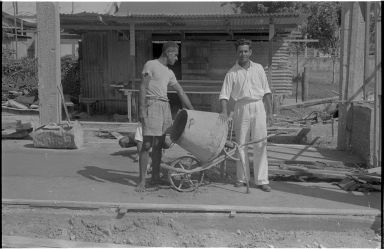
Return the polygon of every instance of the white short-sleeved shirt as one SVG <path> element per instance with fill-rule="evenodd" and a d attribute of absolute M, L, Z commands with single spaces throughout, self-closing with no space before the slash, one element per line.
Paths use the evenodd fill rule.
<path fill-rule="evenodd" d="M 143 78 L 149 78 L 149 83 L 146 89 L 146 95 L 159 97 L 162 98 L 167 99 L 167 89 L 168 85 L 171 86 L 175 85 L 177 82 L 176 76 L 171 69 L 164 65 L 157 59 L 153 60 L 150 60 L 146 62 L 143 68 L 142 73 Z"/>
<path fill-rule="evenodd" d="M 262 99 L 265 94 L 271 93 L 265 72 L 263 68 L 260 64 L 250 61 L 250 67 L 246 69 L 240 66 L 237 62 L 227 73 L 224 80 L 219 99 L 224 99 L 229 100 L 231 96 L 235 101 L 240 100 L 258 100 Z"/>

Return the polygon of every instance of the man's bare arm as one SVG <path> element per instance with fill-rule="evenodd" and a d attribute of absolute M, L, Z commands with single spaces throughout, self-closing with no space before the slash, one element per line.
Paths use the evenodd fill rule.
<path fill-rule="evenodd" d="M 177 93 L 181 101 L 187 109 L 192 110 L 194 109 L 188 97 L 185 93 L 181 86 L 177 83 L 178 84 L 173 85 L 173 87 Z"/>
<path fill-rule="evenodd" d="M 221 106 L 221 112 L 219 116 L 219 117 L 223 122 L 227 122 L 228 120 L 228 100 L 224 99 L 222 99 L 220 100 Z"/>
<path fill-rule="evenodd" d="M 143 119 L 145 115 L 146 98 L 146 88 L 148 84 L 149 80 L 144 76 L 143 77 L 140 85 L 139 100 L 139 121 L 143 123 Z"/>
<path fill-rule="evenodd" d="M 263 100 L 267 117 L 267 123 L 270 125 L 272 125 L 273 122 L 272 117 L 272 94 L 270 93 L 268 93 L 263 96 Z"/>

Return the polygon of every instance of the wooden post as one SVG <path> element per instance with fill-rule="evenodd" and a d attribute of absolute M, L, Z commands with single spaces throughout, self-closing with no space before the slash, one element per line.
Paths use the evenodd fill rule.
<path fill-rule="evenodd" d="M 60 24 L 58 8 L 58 2 L 36 2 L 37 18 L 37 27 L 38 37 L 37 41 L 38 51 L 38 75 L 39 83 L 38 87 L 39 97 L 39 108 L 40 124 L 57 123 L 61 122 L 61 101 L 58 90 L 58 86 L 61 87 L 60 43 Z"/>
<path fill-rule="evenodd" d="M 369 60 L 369 48 L 370 48 L 369 44 L 370 32 L 369 28 L 370 22 L 370 8 L 371 4 L 370 2 L 366 2 L 365 5 L 365 33 L 364 52 L 364 83 L 366 83 L 367 79 L 369 76 L 369 64 L 368 66 Z M 364 86 L 363 89 L 363 97 L 365 101 L 367 98 L 366 86 Z"/>
<path fill-rule="evenodd" d="M 354 95 L 357 90 L 362 86 L 364 73 L 363 63 L 359 63 L 364 56 L 364 22 L 358 1 L 357 2 L 342 2 L 342 17 L 341 34 L 342 34 L 341 45 L 340 82 L 340 94 L 339 113 L 338 136 L 338 140 L 337 145 L 339 150 L 344 150 L 348 148 L 347 141 L 350 141 L 351 132 L 347 132 L 346 119 L 347 113 L 350 107 L 350 103 L 346 103 L 349 97 Z M 362 92 L 357 95 L 358 99 L 362 97 Z"/>
<path fill-rule="evenodd" d="M 298 100 L 298 91 L 299 79 L 298 81 L 299 77 L 299 45 L 297 42 L 296 47 L 297 60 L 296 67 L 297 67 L 296 70 L 297 68 L 296 73 L 297 71 L 296 78 L 296 95 L 295 93 L 296 97 L 296 104 Z"/>
<path fill-rule="evenodd" d="M 303 102 L 307 100 L 308 100 L 309 84 L 309 68 L 306 66 L 305 65 L 302 80 L 302 100 Z"/>
<path fill-rule="evenodd" d="M 382 149 L 382 142 L 381 137 L 382 133 L 381 110 L 381 86 L 382 82 L 381 73 L 381 18 L 379 18 L 379 12 L 381 8 L 381 2 L 377 2 L 375 8 L 375 23 L 376 21 L 375 30 L 375 49 L 376 47 L 375 56 L 375 64 L 377 68 L 375 75 L 375 87 L 374 110 L 374 146 L 373 157 L 374 167 L 378 167 L 381 166 L 382 156 L 381 147 Z"/>
<path fill-rule="evenodd" d="M 275 89 L 273 85 L 272 77 L 272 73 L 273 53 L 273 40 L 275 33 L 275 27 L 273 23 L 273 19 L 270 19 L 269 30 L 269 41 L 268 68 L 268 83 L 272 91 L 272 101 L 273 99 L 272 106 L 273 114 L 277 114 L 278 112 L 278 107 L 279 103 L 278 101 L 274 101 L 278 98 L 275 93 Z"/>
<path fill-rule="evenodd" d="M 275 34 L 275 28 L 273 22 L 273 20 L 270 20 L 269 29 L 269 45 L 268 68 L 268 82 L 270 87 L 273 88 L 272 77 L 272 70 L 273 52 L 273 38 Z"/>
<path fill-rule="evenodd" d="M 17 22 L 17 17 L 16 17 L 18 14 L 17 2 L 13 2 L 14 14 L 14 26 L 15 36 L 14 34 L 15 40 L 15 59 L 18 59 L 18 39 Z"/>
<path fill-rule="evenodd" d="M 37 46 L 38 40 L 38 32 L 35 31 L 33 34 L 34 44 L 34 58 L 38 58 L 38 44 Z"/>
<path fill-rule="evenodd" d="M 129 62 L 130 62 L 131 73 L 130 78 L 131 76 L 132 89 L 135 89 L 136 68 L 136 64 L 135 47 L 135 25 L 136 24 L 132 23 L 130 25 L 130 58 Z M 134 106 L 133 107 L 135 118 L 136 120 L 137 113 L 136 100 L 136 96 L 137 95 L 133 94 L 133 102 L 131 98 L 130 103 L 127 104 L 132 106 Z M 128 110 L 128 116 L 129 122 L 132 122 L 132 119 L 131 110 Z"/>

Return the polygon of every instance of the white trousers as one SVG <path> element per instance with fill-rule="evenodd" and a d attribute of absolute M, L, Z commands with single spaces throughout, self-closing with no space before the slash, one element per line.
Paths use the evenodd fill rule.
<path fill-rule="evenodd" d="M 234 114 L 233 119 L 236 138 L 236 142 L 240 145 L 252 140 L 260 139 L 266 137 L 267 135 L 266 114 L 263 102 L 262 100 L 256 101 L 248 101 L 240 100 L 236 102 L 234 109 Z M 267 149 L 267 141 L 265 141 L 255 144 L 249 146 L 253 146 L 253 166 L 256 185 L 268 184 L 268 172 Z M 250 180 L 250 172 L 248 152 L 248 147 L 244 147 L 239 150 L 239 158 L 244 163 L 248 180 Z M 237 180 L 245 183 L 243 168 L 240 161 L 237 161 Z"/>

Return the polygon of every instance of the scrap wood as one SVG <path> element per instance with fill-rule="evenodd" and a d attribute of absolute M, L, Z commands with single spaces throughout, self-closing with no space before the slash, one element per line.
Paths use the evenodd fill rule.
<path fill-rule="evenodd" d="M 377 167 L 373 168 L 367 169 L 367 173 L 376 173 L 380 175 L 381 175 L 381 172 L 382 168 L 380 167 Z"/>
<path fill-rule="evenodd" d="M 345 167 L 344 163 L 342 162 L 333 162 L 315 161 L 311 161 L 291 160 L 270 160 L 268 161 L 269 165 L 281 166 L 279 165 L 294 166 L 303 166 L 309 169 L 324 169 L 328 170 L 341 172 L 346 174 L 349 173 L 358 172 L 358 169 L 353 168 L 349 167 Z"/>
<path fill-rule="evenodd" d="M 2 139 L 22 139 L 28 137 L 28 135 L 32 132 L 33 128 L 29 128 L 31 129 L 24 130 L 20 130 L 16 131 L 12 129 L 8 129 L 2 130 Z"/>
<path fill-rule="evenodd" d="M 349 176 L 358 178 L 365 181 L 370 182 L 374 182 L 381 183 L 381 176 L 368 174 L 356 174 L 352 175 L 349 175 Z"/>
<path fill-rule="evenodd" d="M 279 106 L 280 109 L 288 109 L 292 108 L 305 107 L 322 104 L 336 102 L 338 101 L 339 97 L 331 97 L 329 98 L 325 98 L 321 99 L 311 100 L 300 103 L 284 105 Z"/>
<path fill-rule="evenodd" d="M 292 167 L 286 168 L 282 168 L 274 166 L 270 166 L 272 167 L 269 167 L 269 173 L 273 175 L 285 175 L 292 176 L 290 175 L 301 176 L 307 176 L 326 179 L 338 179 L 340 180 L 345 178 L 345 174 L 344 174 L 337 172 L 328 171 L 320 170 L 310 170 L 302 168 L 290 168 Z"/>
<path fill-rule="evenodd" d="M 335 184 L 337 185 L 342 189 L 346 191 L 355 191 L 355 190 L 364 192 L 365 191 L 371 191 L 369 190 L 376 191 L 381 191 L 381 187 L 380 184 L 374 184 L 359 178 L 358 176 L 354 175 L 348 175 L 340 182 Z"/>
<path fill-rule="evenodd" d="M 2 139 L 22 139 L 27 137 L 33 130 L 32 124 L 30 122 L 24 123 L 23 123 L 19 120 L 17 120 L 15 126 L 11 128 L 3 129 L 2 130 Z"/>

